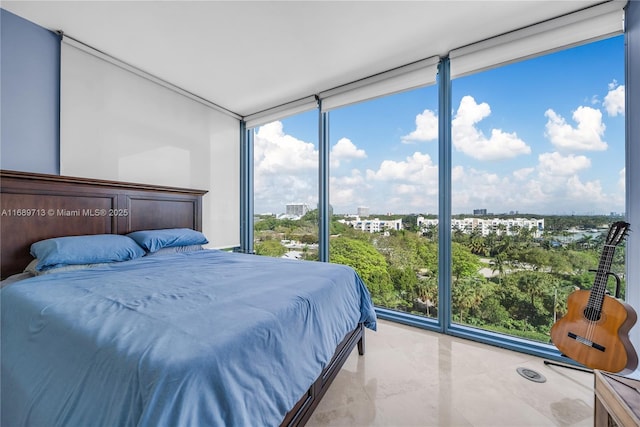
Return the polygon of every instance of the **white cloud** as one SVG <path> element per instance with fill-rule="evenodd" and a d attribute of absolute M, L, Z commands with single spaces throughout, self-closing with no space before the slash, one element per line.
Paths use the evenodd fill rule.
<path fill-rule="evenodd" d="M 603 140 L 606 127 L 603 121 L 603 113 L 612 116 L 624 113 L 624 87 L 613 81 L 609 86 L 609 92 L 603 99 L 596 96 L 585 100 L 585 106 L 578 107 L 572 114 L 573 121 L 569 123 L 552 109 L 545 111 L 546 120 L 545 135 L 556 149 L 539 155 L 535 167 L 525 165 L 510 172 L 495 169 L 483 170 L 455 165 L 452 170 L 452 208 L 454 212 L 469 212 L 473 209 L 488 208 L 497 213 L 514 210 L 531 213 L 562 213 L 580 212 L 584 213 L 618 211 L 624 208 L 624 169 L 618 172 L 616 188 L 605 188 L 604 182 L 589 173 L 596 161 L 580 152 L 607 150 L 608 144 Z M 485 143 L 493 138 L 484 138 L 478 129 L 478 123 L 491 115 L 491 109 L 487 103 L 477 103 L 470 97 L 464 97 L 457 112 L 453 129 L 453 139 L 457 149 L 471 155 L 474 138 Z M 476 144 L 485 148 L 489 144 Z"/>
<path fill-rule="evenodd" d="M 318 152 L 315 148 L 314 144 L 303 141 L 285 133 L 281 122 L 277 121 L 260 127 L 254 137 L 254 200 L 256 213 L 270 212 L 275 213 L 284 213 L 286 203 L 307 203 L 310 207 L 315 208 L 317 201 L 317 186 Z"/>
<path fill-rule="evenodd" d="M 452 122 L 452 140 L 456 149 L 478 160 L 498 160 L 514 158 L 519 155 L 530 154 L 532 149 L 523 141 L 519 138 L 515 132 L 511 133 L 504 132 L 500 129 L 492 129 L 490 138 L 488 138 L 475 126 L 491 114 L 490 106 L 486 103 L 477 104 L 474 98 L 468 95 L 462 98 L 455 117 Z"/>
<path fill-rule="evenodd" d="M 367 179 L 379 181 L 392 181 L 408 183 L 430 184 L 437 181 L 438 172 L 437 171 L 437 165 L 434 165 L 430 155 L 416 152 L 411 156 L 406 158 L 406 161 L 384 160 L 377 171 L 368 169 L 366 173 Z"/>
<path fill-rule="evenodd" d="M 342 184 L 352 186 L 352 187 L 356 186 L 360 186 L 367 185 L 367 182 L 359 169 L 352 169 L 350 175 L 339 177 L 331 177 L 332 182 L 338 182 Z"/>
<path fill-rule="evenodd" d="M 576 174 L 567 179 L 566 184 L 566 196 L 568 200 L 581 201 L 589 200 L 592 205 L 600 204 L 604 201 L 606 201 L 606 196 L 603 194 L 602 187 L 599 180 L 588 181 L 584 184 Z"/>
<path fill-rule="evenodd" d="M 395 190 L 396 194 L 405 195 L 411 195 L 417 193 L 420 189 L 418 185 L 412 184 L 399 184 L 395 186 Z"/>
<path fill-rule="evenodd" d="M 485 208 L 497 209 L 499 213 L 504 206 L 510 206 L 509 198 L 520 195 L 521 190 L 513 191 L 514 185 L 509 179 L 502 178 L 497 174 L 472 168 L 454 167 L 455 172 L 452 176 L 452 207 L 455 212 L 470 212 L 474 209 Z"/>
<path fill-rule="evenodd" d="M 438 140 L 438 117 L 433 111 L 426 109 L 422 113 L 417 115 L 415 121 L 416 125 L 416 129 L 409 134 L 402 137 L 401 140 L 403 143 L 407 143 Z"/>
<path fill-rule="evenodd" d="M 609 84 L 609 90 L 607 94 L 604 99 L 603 105 L 605 108 L 609 116 L 615 117 L 619 114 L 624 115 L 625 113 L 625 85 L 618 85 L 615 80 Z"/>
<path fill-rule="evenodd" d="M 513 176 L 518 180 L 524 180 L 530 177 L 535 170 L 535 168 L 523 168 L 513 172 Z"/>
<path fill-rule="evenodd" d="M 349 206 L 367 205 L 369 201 L 366 199 L 367 191 L 372 187 L 365 179 L 359 170 L 353 169 L 350 175 L 337 177 L 330 177 L 330 190 L 331 204 L 338 207 Z"/>
<path fill-rule="evenodd" d="M 347 138 L 342 138 L 332 147 L 330 155 L 331 162 L 333 167 L 339 167 L 340 161 L 344 160 L 359 159 L 366 158 L 367 156 L 365 150 L 357 148 L 353 142 Z"/>
<path fill-rule="evenodd" d="M 305 142 L 285 133 L 284 134 L 282 122 L 276 121 L 260 127 L 254 138 L 254 144 L 255 170 L 267 173 L 287 173 L 304 170 L 317 169 L 318 165 L 318 152 L 315 148 L 313 143 Z"/>
<path fill-rule="evenodd" d="M 551 109 L 546 112 L 546 135 L 556 148 L 540 154 L 536 165 L 507 163 L 520 169 L 507 171 L 497 167 L 481 170 L 476 162 L 477 169 L 455 164 L 452 168 L 453 212 L 470 212 L 474 209 L 486 208 L 498 213 L 517 210 L 523 213 L 553 213 L 622 211 L 624 204 L 624 169 L 619 172 L 619 184 L 613 189 L 604 189 L 599 180 L 584 173 L 592 167 L 592 160 L 574 150 L 604 150 L 608 145 L 602 141 L 605 128 L 601 121 L 606 108 L 579 107 L 573 114 L 574 125 L 570 125 Z M 344 162 L 359 160 L 355 164 L 359 165 L 373 154 L 359 148 L 348 138 L 342 138 L 331 147 L 330 202 L 337 213 L 355 213 L 357 206 L 368 206 L 377 213 L 391 212 L 402 213 L 437 213 L 438 199 L 438 170 L 437 159 L 418 151 L 404 158 L 381 160 L 366 168 L 348 170 Z M 257 213 L 265 212 L 282 213 L 286 203 L 301 202 L 315 208 L 317 204 L 318 152 L 315 145 L 287 134 L 280 121 L 258 128 L 254 141 L 255 207 Z M 506 133 L 499 129 L 493 129 L 489 138 L 481 133 L 478 124 L 492 114 L 488 103 L 478 103 L 471 97 L 464 97 L 455 116 L 453 127 L 455 148 L 479 160 L 508 158 L 531 152 L 531 148 L 514 133 Z M 428 109 L 416 117 L 416 130 L 401 138 L 403 142 L 428 140 L 426 130 L 437 132 L 437 125 L 429 127 L 429 120 L 438 120 Z M 615 85 L 610 88 L 610 94 L 621 90 Z"/>
<path fill-rule="evenodd" d="M 624 206 L 624 190 L 618 189 L 606 193 L 598 179 L 584 181 L 577 173 L 560 173 L 555 162 L 564 159 L 566 166 L 574 172 L 580 171 L 591 162 L 583 156 L 572 156 L 562 157 L 552 152 L 546 156 L 542 156 L 537 168 L 523 168 L 515 171 L 510 175 L 503 175 L 496 172 L 456 166 L 452 168 L 452 208 L 454 212 L 470 212 L 474 209 L 483 208 L 492 209 L 496 214 L 516 210 L 522 213 L 538 213 L 603 212 L 615 211 L 618 206 Z"/>
<path fill-rule="evenodd" d="M 589 168 L 592 165 L 590 159 L 582 155 L 576 156 L 572 155 L 564 156 L 556 151 L 551 153 L 544 153 L 538 156 L 539 162 L 538 168 L 541 175 L 562 176 L 569 176 L 575 174 L 581 170 Z"/>
<path fill-rule="evenodd" d="M 366 180 L 371 186 L 370 191 L 367 195 L 367 206 L 382 208 L 386 212 L 437 212 L 438 178 L 438 167 L 433 162 L 430 156 L 416 151 L 412 156 L 406 157 L 405 161 L 384 160 L 377 170 L 368 169 L 366 173 Z"/>
<path fill-rule="evenodd" d="M 453 182 L 461 180 L 464 176 L 464 167 L 460 166 L 453 166 L 452 169 L 452 174 L 451 178 Z"/>
<path fill-rule="evenodd" d="M 590 107 L 580 106 L 573 113 L 573 119 L 577 124 L 576 128 L 566 123 L 564 118 L 556 113 L 552 109 L 548 109 L 544 114 L 548 119 L 546 126 L 546 135 L 554 146 L 561 150 L 568 151 L 601 151 L 607 149 L 607 143 L 602 140 L 606 126 L 602 122 L 602 113 L 598 110 Z"/>

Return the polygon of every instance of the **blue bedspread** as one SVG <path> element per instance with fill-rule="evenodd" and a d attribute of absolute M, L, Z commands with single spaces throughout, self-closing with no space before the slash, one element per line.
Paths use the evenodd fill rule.
<path fill-rule="evenodd" d="M 332 264 L 278 259 L 217 251 L 196 252 L 143 258 L 94 269 L 41 276 L 14 283 L 1 290 L 2 426 L 277 426 L 330 360 L 338 343 L 360 322 L 375 330 L 376 319 L 368 291 L 351 267 Z"/>

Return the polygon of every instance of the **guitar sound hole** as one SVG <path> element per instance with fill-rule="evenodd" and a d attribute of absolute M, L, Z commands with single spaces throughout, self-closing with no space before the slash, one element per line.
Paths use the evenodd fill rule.
<path fill-rule="evenodd" d="M 587 307 L 583 312 L 586 319 L 587 319 L 594 322 L 600 320 L 601 311 L 600 313 L 600 311 L 595 309 L 596 308 Z"/>

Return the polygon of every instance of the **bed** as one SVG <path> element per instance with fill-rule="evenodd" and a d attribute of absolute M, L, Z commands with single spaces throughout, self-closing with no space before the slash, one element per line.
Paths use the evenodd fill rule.
<path fill-rule="evenodd" d="M 355 346 L 364 355 L 364 328 L 376 328 L 375 312 L 364 284 L 351 268 L 339 265 L 269 258 L 207 249 L 139 256 L 127 261 L 95 264 L 89 268 L 5 281 L 0 296 L 2 307 L 2 425 L 304 425 Z M 25 277 L 24 268 L 33 258 L 29 252 L 33 243 L 63 236 L 123 236 L 139 230 L 181 229 L 201 231 L 201 211 L 203 191 L 17 172 L 1 171 L 2 278 Z"/>

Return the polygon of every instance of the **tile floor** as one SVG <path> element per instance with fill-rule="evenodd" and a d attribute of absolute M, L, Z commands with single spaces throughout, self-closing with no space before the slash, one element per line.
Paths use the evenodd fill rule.
<path fill-rule="evenodd" d="M 378 332 L 366 331 L 366 354 L 358 357 L 357 350 L 353 352 L 306 426 L 509 426 L 593 426 L 593 374 L 552 366 L 544 365 L 543 359 L 387 321 L 379 321 Z M 546 377 L 545 383 L 533 382 L 516 373 L 518 367 L 532 369 Z"/>

